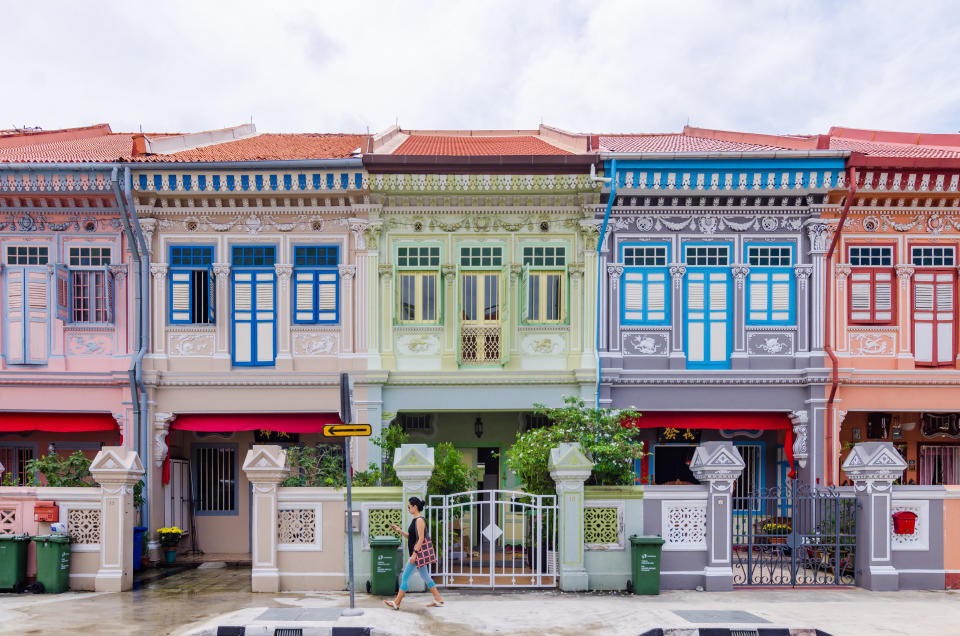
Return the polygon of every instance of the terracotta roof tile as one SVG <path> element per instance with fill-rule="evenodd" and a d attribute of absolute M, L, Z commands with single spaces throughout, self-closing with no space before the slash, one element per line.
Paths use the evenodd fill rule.
<path fill-rule="evenodd" d="M 932 158 L 960 158 L 960 147 L 941 146 L 901 143 L 871 141 L 841 137 L 831 137 L 830 148 L 834 150 L 847 150 L 862 153 L 869 156 L 882 157 Z"/>
<path fill-rule="evenodd" d="M 390 154 L 397 155 L 475 156 L 512 156 L 535 155 L 567 155 L 571 153 L 532 135 L 499 136 L 433 135 L 414 135 L 409 137 L 395 150 Z"/>
<path fill-rule="evenodd" d="M 349 158 L 357 148 L 365 150 L 368 136 L 351 134 L 271 134 L 258 135 L 245 139 L 237 140 L 169 154 L 136 156 L 131 159 L 136 162 L 203 162 L 318 159 Z"/>
<path fill-rule="evenodd" d="M 130 154 L 132 147 L 132 133 L 109 133 L 93 137 L 76 139 L 61 139 L 50 141 L 44 141 L 44 137 L 39 135 L 35 136 L 29 135 L 3 138 L 8 143 L 15 140 L 23 143 L 0 148 L 0 163 L 19 162 L 114 162 Z"/>
<path fill-rule="evenodd" d="M 678 134 L 608 135 L 600 135 L 600 149 L 615 152 L 649 152 L 654 153 L 661 152 L 665 153 L 680 152 L 731 152 L 772 151 L 785 150 L 786 148 L 775 146 L 722 140 Z"/>

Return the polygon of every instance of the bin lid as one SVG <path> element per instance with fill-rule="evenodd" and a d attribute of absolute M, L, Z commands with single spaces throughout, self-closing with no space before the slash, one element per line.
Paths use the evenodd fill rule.
<path fill-rule="evenodd" d="M 372 547 L 399 547 L 401 542 L 399 538 L 391 536 L 374 536 L 376 537 L 371 537 L 369 542 Z"/>
<path fill-rule="evenodd" d="M 26 542 L 30 540 L 30 535 L 25 533 L 26 534 L 0 534 L 0 541 L 7 541 Z"/>
<path fill-rule="evenodd" d="M 665 540 L 659 536 L 645 536 L 631 535 L 629 538 L 632 545 L 661 545 L 665 543 Z"/>
<path fill-rule="evenodd" d="M 70 535 L 62 534 L 52 534 L 48 535 L 41 535 L 32 537 L 32 540 L 36 542 L 68 543 L 72 543 L 72 538 Z"/>

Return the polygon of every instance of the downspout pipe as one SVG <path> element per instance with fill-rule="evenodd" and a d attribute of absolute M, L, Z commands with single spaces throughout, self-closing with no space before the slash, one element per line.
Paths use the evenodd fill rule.
<path fill-rule="evenodd" d="M 600 391 L 602 376 L 601 362 L 599 353 L 600 347 L 600 337 L 601 327 L 600 320 L 602 280 L 602 269 L 600 265 L 600 255 L 603 249 L 605 236 L 616 195 L 617 183 L 616 158 L 611 160 L 611 177 L 597 177 L 595 173 L 595 167 L 591 164 L 591 179 L 595 182 L 611 184 L 607 205 L 596 248 L 598 260 L 597 265 L 597 286 L 596 293 L 597 303 L 596 307 L 595 344 L 595 355 L 597 372 L 596 377 L 596 388 L 595 405 L 599 419 L 600 401 Z"/>
<path fill-rule="evenodd" d="M 135 295 L 134 343 L 138 350 L 131 362 L 128 372 L 133 413 L 134 446 L 140 456 L 144 459 L 145 439 L 142 408 L 144 393 L 142 389 L 141 364 L 145 350 L 143 342 L 142 301 L 142 253 L 140 247 L 141 243 L 134 234 L 129 215 L 128 200 L 120 184 L 119 167 L 113 167 L 111 174 L 111 187 L 119 208 L 123 230 L 133 257 L 134 270 L 133 274 Z M 148 524 L 146 511 L 141 511 L 143 524 Z M 125 169 L 125 183 L 130 171 Z M 144 499 L 147 492 L 145 478 Z"/>
<path fill-rule="evenodd" d="M 832 295 L 833 265 L 833 255 L 839 242 L 849 210 L 857 190 L 857 173 L 855 167 L 850 166 L 847 171 L 847 181 L 849 189 L 839 220 L 837 228 L 826 255 L 825 264 L 826 274 L 825 279 L 824 324 L 824 350 L 831 362 L 831 387 L 826 406 L 826 431 L 830 436 L 827 446 L 831 449 L 830 455 L 832 460 L 828 466 L 827 480 L 829 485 L 837 479 L 834 473 L 836 462 L 833 457 L 835 450 L 832 446 L 833 438 L 833 429 L 835 420 L 833 408 L 839 384 L 839 368 L 838 359 L 831 344 L 833 340 L 831 306 Z"/>

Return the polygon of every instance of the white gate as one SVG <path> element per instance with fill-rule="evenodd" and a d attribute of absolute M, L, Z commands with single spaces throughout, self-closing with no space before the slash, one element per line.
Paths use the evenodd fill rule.
<path fill-rule="evenodd" d="M 432 567 L 433 580 L 444 586 L 514 588 L 525 587 L 557 587 L 557 503 L 555 495 L 531 495 L 523 492 L 496 490 L 484 490 L 445 495 L 431 495 L 426 512 L 430 535 L 433 539 L 438 553 L 438 560 Z"/>

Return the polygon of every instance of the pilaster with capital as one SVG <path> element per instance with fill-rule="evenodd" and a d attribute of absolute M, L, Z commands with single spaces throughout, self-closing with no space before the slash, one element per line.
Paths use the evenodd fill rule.
<path fill-rule="evenodd" d="M 595 357 L 596 339 L 591 335 L 596 333 L 598 316 L 594 309 L 597 304 L 597 284 L 577 284 L 581 291 L 578 295 L 580 299 L 578 315 L 581 327 L 576 329 L 571 319 L 571 332 L 579 332 L 578 337 L 581 341 L 579 368 L 586 369 L 595 368 L 597 362 Z M 598 281 L 599 255 L 594 248 L 582 253 L 583 263 L 583 274 L 579 281 Z M 577 362 L 571 358 L 570 362 L 575 364 Z"/>
<path fill-rule="evenodd" d="M 801 468 L 805 468 L 808 460 L 808 424 L 809 416 L 806 410 L 797 410 L 789 413 L 788 416 L 792 425 L 793 439 L 793 455 L 797 465 Z"/>
<path fill-rule="evenodd" d="M 230 318 L 229 314 L 230 300 L 230 277 L 231 267 L 229 263 L 214 263 L 212 268 L 216 281 L 215 295 L 216 299 L 216 337 L 215 350 L 217 355 L 221 357 L 229 357 L 230 336 L 229 332 Z"/>
<path fill-rule="evenodd" d="M 152 259 L 153 253 L 153 238 L 157 225 L 157 220 L 153 218 L 139 218 L 139 224 L 144 236 L 144 241 L 146 245 L 148 253 Z"/>
<path fill-rule="evenodd" d="M 619 263 L 612 263 L 606 265 L 608 281 L 608 298 L 605 304 L 609 309 L 606 322 L 607 325 L 606 344 L 608 351 L 619 351 L 620 347 L 619 326 L 619 319 L 621 311 L 620 300 L 620 291 L 621 279 L 624 269 L 623 264 Z"/>
<path fill-rule="evenodd" d="M 799 264 L 794 266 L 794 274 L 797 282 L 796 289 L 795 307 L 798 325 L 798 335 L 797 350 L 804 352 L 809 351 L 810 345 L 811 319 L 812 321 L 810 295 L 808 288 L 808 282 L 813 274 L 814 268 L 813 264 Z"/>
<path fill-rule="evenodd" d="M 363 219 L 352 218 L 348 220 L 348 226 L 353 236 L 355 251 L 367 250 L 367 242 L 365 233 L 369 225 L 368 221 Z"/>
<path fill-rule="evenodd" d="M 588 306 L 592 307 L 596 304 L 586 305 L 585 264 L 581 262 L 575 262 L 568 265 L 570 291 L 569 316 L 570 332 L 570 362 L 575 365 L 579 363 L 579 357 L 585 346 L 585 334 L 588 332 L 580 327 L 584 324 L 585 315 Z M 595 312 L 591 310 L 590 314 L 596 319 Z M 518 294 L 511 298 L 523 297 Z"/>
<path fill-rule="evenodd" d="M 734 280 L 734 294 L 733 313 L 734 319 L 733 324 L 734 344 L 732 358 L 740 358 L 740 360 L 731 360 L 734 368 L 741 365 L 746 365 L 745 321 L 746 311 L 746 295 L 745 286 L 750 270 L 747 266 L 740 264 L 731 267 L 731 274 Z"/>
<path fill-rule="evenodd" d="M 355 306 L 354 279 L 357 272 L 357 266 L 350 264 L 339 265 L 338 271 L 341 285 L 340 305 L 341 341 L 342 352 L 354 352 L 354 310 Z"/>
<path fill-rule="evenodd" d="M 901 264 L 894 266 L 899 284 L 899 292 L 895 297 L 897 305 L 897 316 L 909 316 L 911 312 L 911 300 L 910 285 L 916 269 L 913 265 Z M 908 358 L 913 358 L 912 351 L 913 330 L 907 321 L 900 320 L 898 324 L 898 352 L 901 359 Z"/>
<path fill-rule="evenodd" d="M 508 278 L 506 282 L 507 286 L 505 298 L 520 298 L 522 293 L 521 284 L 522 265 L 517 264 L 511 264 L 508 269 Z M 515 309 L 509 312 L 508 317 L 509 323 L 507 327 L 510 334 L 517 334 L 519 326 L 525 317 L 521 316 L 521 306 L 518 305 Z M 509 339 L 511 353 L 519 352 L 520 342 L 520 338 L 514 337 Z M 452 290 L 446 290 L 447 294 Z"/>
<path fill-rule="evenodd" d="M 590 588 L 584 560 L 584 484 L 591 474 L 593 464 L 583 453 L 579 443 L 563 442 L 551 450 L 548 465 L 551 477 L 556 483 L 558 510 L 557 530 L 558 534 L 558 549 L 559 588 L 564 591 L 584 591 Z"/>
<path fill-rule="evenodd" d="M 167 297 L 166 299 L 168 286 L 167 281 L 168 265 L 164 263 L 150 263 L 150 269 L 153 289 L 151 307 L 153 318 L 151 322 L 153 332 L 152 336 L 153 352 L 159 354 L 164 354 L 166 346 L 165 336 Z"/>
<path fill-rule="evenodd" d="M 732 547 L 732 496 L 734 482 L 740 477 L 746 465 L 739 453 L 730 441 L 720 441 L 701 443 L 696 449 L 690 464 L 690 469 L 696 479 L 708 486 L 707 519 L 707 564 L 704 570 L 705 586 L 706 591 L 729 591 L 733 590 Z"/>
<path fill-rule="evenodd" d="M 683 280 L 686 273 L 686 266 L 681 263 L 672 263 L 668 266 L 672 283 L 671 288 L 671 306 L 678 309 L 671 312 L 671 348 L 669 364 L 671 369 L 684 368 L 686 362 L 684 350 L 683 323 L 682 313 L 679 309 L 683 307 L 682 286 Z"/>
<path fill-rule="evenodd" d="M 908 464 L 890 442 L 862 442 L 854 445 L 843 464 L 842 469 L 853 482 L 856 495 L 856 570 L 858 574 L 857 585 L 877 591 L 891 591 L 899 589 L 899 574 L 893 565 L 892 552 L 891 512 L 893 482 L 901 477 Z"/>
<path fill-rule="evenodd" d="M 443 341 L 443 362 L 444 366 L 456 366 L 456 350 L 459 340 L 458 334 L 454 332 L 456 322 L 454 318 L 457 314 L 457 295 L 456 291 L 457 275 L 457 269 L 455 265 L 442 265 L 441 274 L 444 287 L 444 309 L 443 318 L 445 326 L 445 333 Z M 511 312 L 515 314 L 519 312 Z"/>
<path fill-rule="evenodd" d="M 288 264 L 278 264 L 274 266 L 277 280 L 277 296 L 275 303 L 277 322 L 276 326 L 278 347 L 277 354 L 277 369 L 292 368 L 291 351 L 291 334 L 290 330 L 291 324 L 291 303 L 286 300 L 291 298 L 290 282 L 293 271 L 293 266 Z"/>
<path fill-rule="evenodd" d="M 393 264 L 379 264 L 378 269 L 380 284 L 380 310 L 381 322 L 380 326 L 381 340 L 381 350 L 385 365 L 391 364 L 394 356 L 393 347 L 393 327 L 395 320 L 396 303 L 393 288 Z"/>
<path fill-rule="evenodd" d="M 133 589 L 133 528 L 135 524 L 135 512 L 133 502 L 133 486 L 144 476 L 144 470 L 137 452 L 123 447 L 104 447 L 97 454 L 91 463 L 89 471 L 94 481 L 100 486 L 101 494 L 100 519 L 101 525 L 101 546 L 99 567 L 95 577 L 94 588 L 96 592 L 118 592 Z"/>

